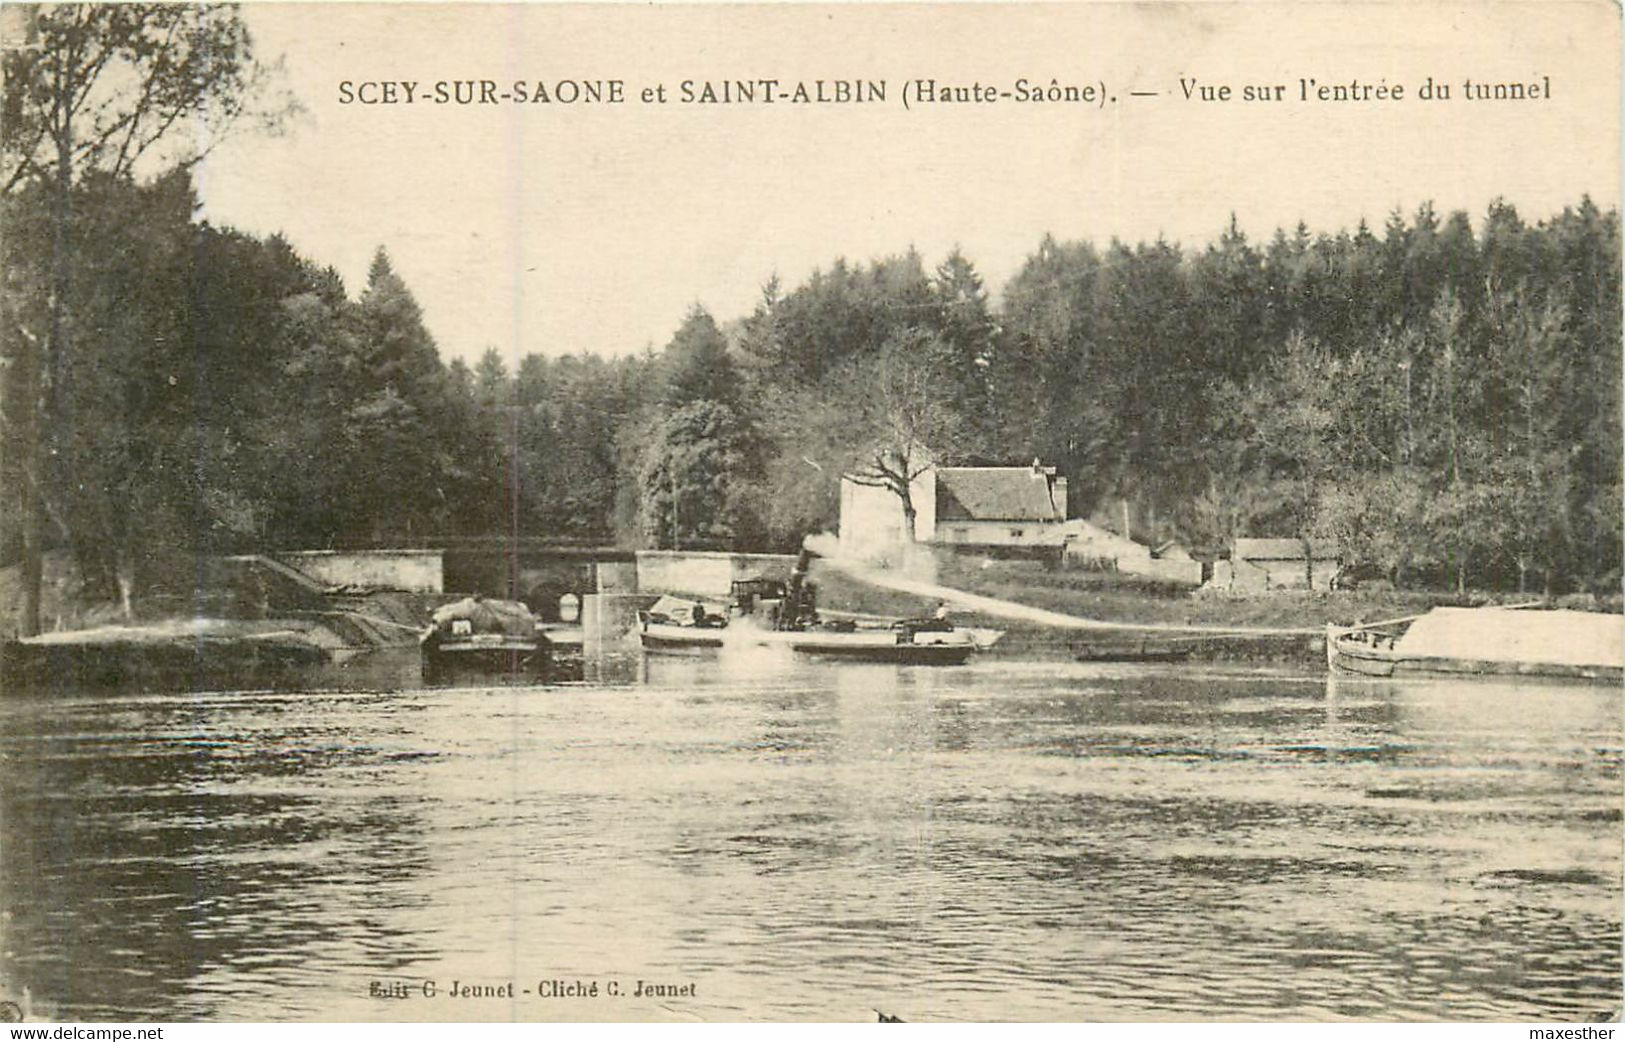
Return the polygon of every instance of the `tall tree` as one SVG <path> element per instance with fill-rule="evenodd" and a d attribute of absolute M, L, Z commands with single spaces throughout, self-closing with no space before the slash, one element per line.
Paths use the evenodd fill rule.
<path fill-rule="evenodd" d="M 962 388 L 951 374 L 952 347 L 931 331 L 916 328 L 900 332 L 887 339 L 876 357 L 856 360 L 842 374 L 840 399 L 845 403 L 842 440 L 846 443 L 845 475 L 860 484 L 886 489 L 899 499 L 904 520 L 904 531 L 908 538 L 915 538 L 917 510 L 912 493 L 912 482 L 932 466 L 955 462 L 976 444 L 974 433 L 959 408 Z"/>
<path fill-rule="evenodd" d="M 998 328 L 990 310 L 982 279 L 972 263 L 956 247 L 936 270 L 929 286 L 933 309 L 928 325 L 936 331 L 944 377 L 955 385 L 955 408 L 964 423 L 976 431 L 976 441 L 993 453 L 998 435 L 994 421 L 990 371 L 995 363 Z"/>
<path fill-rule="evenodd" d="M 695 305 L 669 343 L 661 360 L 665 378 L 653 420 L 645 422 L 652 437 L 641 451 L 638 472 L 644 541 L 658 547 L 722 546 L 753 541 L 758 524 L 749 505 L 748 487 L 760 476 L 760 440 L 740 403 L 739 382 L 722 333 L 707 310 Z"/>
<path fill-rule="evenodd" d="M 355 390 L 347 410 L 346 437 L 354 501 L 358 511 L 353 524 L 373 539 L 395 533 L 395 525 L 403 526 L 407 535 L 444 524 L 454 508 L 454 488 L 448 488 L 447 477 L 453 473 L 460 441 L 443 435 L 457 420 L 447 409 L 447 381 L 432 337 L 424 326 L 419 305 L 380 246 L 369 269 L 368 284 L 354 310 L 357 357 Z"/>
<path fill-rule="evenodd" d="M 52 423 L 72 351 L 70 318 L 75 308 L 70 242 L 75 190 L 92 174 L 128 179 L 145 160 L 168 168 L 193 164 L 208 150 L 198 142 L 217 142 L 247 116 L 258 115 L 271 125 L 284 113 L 255 107 L 266 72 L 254 59 L 249 31 L 234 9 L 213 5 L 147 4 L 18 5 L 23 37 L 4 54 L 5 87 L 0 107 L 0 194 L 25 190 L 31 183 L 45 188 L 52 225 L 48 323 L 16 340 L 18 375 L 15 397 L 26 417 L 20 425 L 23 459 L 24 633 L 37 633 L 46 501 L 42 430 Z"/>

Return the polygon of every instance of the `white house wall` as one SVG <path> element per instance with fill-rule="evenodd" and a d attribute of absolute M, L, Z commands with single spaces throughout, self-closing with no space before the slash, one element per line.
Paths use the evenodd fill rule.
<path fill-rule="evenodd" d="M 936 527 L 937 541 L 946 546 L 958 545 L 1011 546 L 1061 546 L 1063 537 L 1062 524 L 1054 522 L 1026 521 L 978 521 L 953 519 L 939 522 Z"/>
<path fill-rule="evenodd" d="M 841 483 L 840 541 L 844 551 L 860 553 L 891 546 L 904 540 L 904 515 L 900 498 L 887 488 L 866 485 L 844 478 Z M 930 541 L 935 535 L 936 490 L 934 472 L 916 477 L 911 486 L 911 497 L 916 510 L 914 539 L 921 542 Z"/>

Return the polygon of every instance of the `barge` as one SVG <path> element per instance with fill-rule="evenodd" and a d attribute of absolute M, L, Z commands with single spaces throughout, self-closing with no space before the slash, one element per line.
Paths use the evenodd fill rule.
<path fill-rule="evenodd" d="M 1442 607 L 1416 617 L 1369 625 L 1327 626 L 1326 649 L 1328 665 L 1333 672 L 1374 677 L 1417 676 L 1539 676 L 1619 683 L 1625 678 L 1625 618 L 1619 615 L 1565 610 Z"/>
<path fill-rule="evenodd" d="M 546 678 L 549 659 L 548 642 L 538 631 L 536 619 L 524 603 L 471 596 L 436 609 L 431 622 L 419 637 L 424 682 L 432 685 L 462 679 L 507 679 L 538 683 Z"/>

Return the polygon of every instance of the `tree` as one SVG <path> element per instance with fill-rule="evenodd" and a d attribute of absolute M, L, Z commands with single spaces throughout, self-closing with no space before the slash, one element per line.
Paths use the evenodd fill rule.
<path fill-rule="evenodd" d="M 459 418 L 449 408 L 448 382 L 433 339 L 423 324 L 420 307 L 380 246 L 371 265 L 367 287 L 354 309 L 356 359 L 354 388 L 346 407 L 345 439 L 353 499 L 359 511 L 351 523 L 374 538 L 393 533 L 392 526 L 402 524 L 409 534 L 415 527 L 432 527 L 449 519 L 455 501 L 447 482 L 472 452 L 477 474 L 502 459 L 487 440 L 461 437 Z M 485 502 L 486 516 L 501 516 L 499 503 Z M 475 392 L 479 394 L 479 373 L 475 373 Z"/>
<path fill-rule="evenodd" d="M 781 297 L 772 282 L 746 339 L 751 368 L 768 371 L 781 387 L 811 387 L 850 358 L 873 354 L 892 334 L 923 322 L 936 308 L 920 256 L 912 250 L 858 267 L 838 258 L 828 271 L 816 271 L 806 284 Z"/>
<path fill-rule="evenodd" d="M 995 363 L 998 327 L 989 310 L 986 291 L 974 266 L 956 247 L 937 269 L 929 287 L 934 311 L 929 321 L 940 343 L 939 354 L 944 364 L 944 376 L 956 386 L 954 407 L 965 423 L 976 430 L 980 444 L 991 451 L 996 435 L 993 420 L 989 372 Z"/>
<path fill-rule="evenodd" d="M 46 510 L 43 430 L 53 423 L 72 349 L 70 318 L 75 308 L 70 242 L 75 192 L 93 174 L 128 180 L 145 160 L 171 168 L 193 164 L 247 116 L 257 114 L 273 126 L 289 109 L 255 109 L 268 72 L 254 60 L 248 30 L 235 10 L 212 5 L 100 4 L 21 7 L 22 41 L 4 54 L 5 91 L 0 103 L 0 194 L 10 195 L 35 186 L 46 194 L 52 227 L 47 315 L 44 329 L 21 329 L 13 342 L 18 370 L 14 402 L 24 415 L 18 423 L 24 467 L 23 541 L 24 633 L 38 633 L 41 567 Z M 188 117 L 199 120 L 200 128 L 186 128 Z"/>
<path fill-rule="evenodd" d="M 855 361 L 841 375 L 838 398 L 847 405 L 843 417 L 847 477 L 857 483 L 890 491 L 901 503 L 906 537 L 914 539 L 917 513 L 911 490 L 913 481 L 931 467 L 951 462 L 974 445 L 974 436 L 958 406 L 962 389 L 950 373 L 953 348 L 934 333 L 917 327 L 890 336 L 875 357 Z"/>
<path fill-rule="evenodd" d="M 668 344 L 661 360 L 664 378 L 661 394 L 643 428 L 651 435 L 639 454 L 637 471 L 643 541 L 656 547 L 721 546 L 754 541 L 757 525 L 748 508 L 746 488 L 760 476 L 760 439 L 739 401 L 738 378 L 720 330 L 708 312 L 695 305 Z"/>
<path fill-rule="evenodd" d="M 1252 400 L 1251 428 L 1273 472 L 1291 477 L 1298 487 L 1295 534 L 1306 540 L 1324 529 L 1319 507 L 1322 494 L 1354 449 L 1347 436 L 1345 404 L 1350 386 L 1359 384 L 1359 363 L 1339 358 L 1328 347 L 1300 333 L 1289 337 L 1280 355 L 1263 374 Z"/>
<path fill-rule="evenodd" d="M 1499 507 L 1494 513 L 1508 528 L 1504 543 L 1513 558 L 1520 593 L 1526 592 L 1531 569 L 1541 570 L 1545 592 L 1550 593 L 1555 565 L 1562 559 L 1569 537 L 1569 457 L 1579 449 L 1565 434 L 1564 410 L 1576 397 L 1576 382 L 1590 375 L 1570 372 L 1571 351 L 1565 342 L 1566 308 L 1555 293 L 1539 304 L 1531 300 L 1525 284 L 1509 291 L 1492 284 L 1487 292 L 1486 311 L 1496 413 L 1502 417 L 1495 463 L 1492 469 Z"/>
<path fill-rule="evenodd" d="M 732 407 L 738 405 L 738 375 L 729 357 L 726 341 L 712 316 L 702 306 L 694 305 L 664 351 L 665 376 L 661 401 L 670 408 L 700 400 L 718 402 Z"/>
<path fill-rule="evenodd" d="M 740 493 L 752 469 L 753 442 L 730 407 L 714 400 L 699 399 L 661 411 L 651 431 L 652 438 L 641 458 L 639 485 L 642 495 L 642 524 L 645 544 L 664 549 L 733 547 L 751 540 L 754 525 Z"/>
<path fill-rule="evenodd" d="M 1021 458 L 1036 456 L 1056 462 L 1069 478 L 1069 494 L 1081 499 L 1104 484 L 1103 472 L 1114 469 L 1106 451 L 1113 421 L 1109 403 L 1095 384 L 1100 346 L 1098 307 L 1103 261 L 1090 243 L 1059 243 L 1047 235 L 1004 292 L 1002 343 L 989 375 L 1006 452 Z"/>
<path fill-rule="evenodd" d="M 1465 591 L 1469 563 L 1486 543 L 1480 533 L 1487 519 L 1482 512 L 1483 496 L 1476 479 L 1482 460 L 1482 441 L 1473 422 L 1479 390 L 1478 367 L 1468 327 L 1469 317 L 1459 295 L 1448 287 L 1439 293 L 1422 326 L 1423 365 L 1421 398 L 1427 436 L 1417 440 L 1420 445 L 1433 447 L 1420 459 L 1437 497 L 1423 531 L 1435 546 L 1437 556 L 1454 570 L 1458 594 Z"/>

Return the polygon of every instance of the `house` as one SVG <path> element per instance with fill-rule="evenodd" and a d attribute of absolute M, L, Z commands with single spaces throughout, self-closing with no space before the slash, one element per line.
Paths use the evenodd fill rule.
<path fill-rule="evenodd" d="M 1064 561 L 1070 566 L 1110 570 L 1193 586 L 1201 585 L 1203 568 L 1178 542 L 1167 541 L 1156 547 L 1151 547 L 1120 535 L 1087 520 L 1071 519 L 1063 525 Z"/>
<path fill-rule="evenodd" d="M 1064 560 L 1070 567 L 1130 571 L 1151 559 L 1151 548 L 1088 520 L 1073 519 L 1066 522 Z"/>
<path fill-rule="evenodd" d="M 1213 587 L 1249 592 L 1277 589 L 1303 589 L 1328 590 L 1339 567 L 1339 551 L 1335 543 L 1318 540 L 1306 541 L 1294 538 L 1236 538 L 1233 543 L 1230 562 L 1216 562 L 1212 583 Z"/>
<path fill-rule="evenodd" d="M 1067 481 L 1052 468 L 1035 463 L 1026 467 L 941 467 L 924 470 L 910 485 L 910 497 L 916 512 L 913 540 L 920 543 L 990 552 L 1059 554 L 1063 545 Z M 840 539 L 843 552 L 872 556 L 905 541 L 905 522 L 900 498 L 888 489 L 865 484 L 847 475 L 841 481 Z"/>

